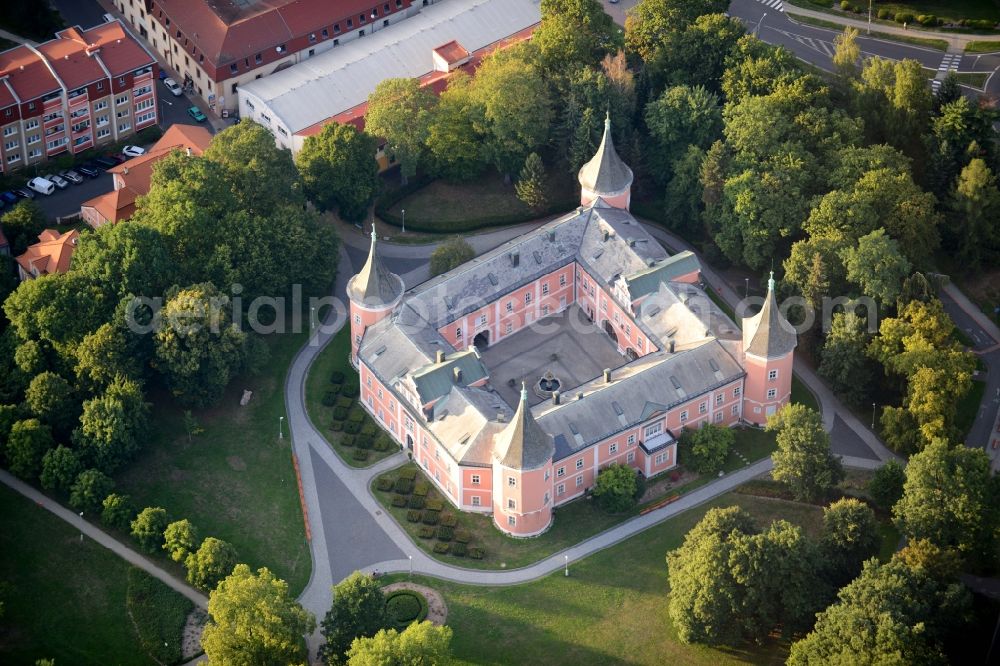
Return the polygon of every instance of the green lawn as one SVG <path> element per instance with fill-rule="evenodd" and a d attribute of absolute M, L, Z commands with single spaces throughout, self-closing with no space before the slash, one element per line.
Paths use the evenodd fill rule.
<path fill-rule="evenodd" d="M 367 460 L 360 460 L 354 457 L 357 449 L 344 444 L 346 434 L 341 431 L 336 432 L 331 429 L 334 407 L 322 404 L 323 396 L 332 389 L 330 378 L 334 372 L 341 372 L 347 381 L 357 384 L 359 375 L 349 362 L 351 346 L 350 325 L 345 325 L 314 360 L 307 377 L 305 401 L 308 415 L 314 426 L 346 464 L 356 467 L 367 467 L 399 451 L 398 446 L 394 445 L 392 449 L 382 452 L 374 450 L 366 450 Z M 366 415 L 365 423 L 374 423 Z"/>
<path fill-rule="evenodd" d="M 956 75 L 960 83 L 980 90 L 983 89 L 990 74 L 989 72 L 964 72 L 956 74 Z"/>
<path fill-rule="evenodd" d="M 872 5 L 873 23 L 897 25 L 892 17 L 898 12 L 908 12 L 916 17 L 929 14 L 934 15 L 946 23 L 957 23 L 962 19 L 984 19 L 1000 22 L 1000 7 L 995 2 L 980 0 L 911 0 L 907 2 L 888 2 L 877 0 Z M 786 0 L 786 4 L 861 20 L 867 20 L 867 3 L 863 0 L 852 0 L 851 4 L 860 10 L 859 12 L 847 12 L 840 10 L 840 1 L 826 0 Z M 876 19 L 880 8 L 890 11 L 890 18 L 886 20 Z M 916 23 L 913 29 L 929 29 Z"/>
<path fill-rule="evenodd" d="M 972 53 L 976 54 L 983 53 L 992 53 L 1000 51 L 1000 41 L 973 41 L 966 44 L 965 53 Z"/>
<path fill-rule="evenodd" d="M 973 381 L 970 389 L 966 394 L 958 403 L 956 409 L 956 418 L 955 423 L 962 440 L 969 431 L 975 421 L 986 387 L 986 383 L 979 381 Z M 972 444 L 985 446 L 988 442 L 976 442 Z"/>
<path fill-rule="evenodd" d="M 448 624 L 454 630 L 453 653 L 460 664 L 636 664 L 763 664 L 783 664 L 789 644 L 771 639 L 761 646 L 719 650 L 680 642 L 667 615 L 668 587 L 664 554 L 680 545 L 684 534 L 713 506 L 741 505 L 763 525 L 780 518 L 801 525 L 811 535 L 818 534 L 822 510 L 813 506 L 728 494 L 709 504 L 684 513 L 608 549 L 571 564 L 568 578 L 560 571 L 533 583 L 499 588 L 467 586 L 417 576 L 413 579 L 443 592 L 448 609 Z"/>
<path fill-rule="evenodd" d="M 947 51 L 948 45 L 947 40 L 900 35 L 873 30 L 870 35 L 863 32 L 860 36 L 915 45 L 942 51 Z M 789 12 L 788 16 L 798 22 L 818 27 L 841 31 L 845 28 L 843 24 L 802 15 Z M 803 1 L 794 4 L 806 7 L 808 2 Z M 890 22 L 878 22 L 888 25 L 896 25 Z M 815 7 L 807 7 L 808 8 L 815 9 Z"/>
<path fill-rule="evenodd" d="M 151 434 L 137 460 L 117 476 L 119 490 L 130 494 L 138 507 L 163 506 L 174 519 L 189 518 L 203 535 L 216 537 L 234 544 L 242 561 L 254 568 L 265 566 L 287 581 L 294 595 L 303 589 L 309 577 L 311 567 L 286 421 L 282 440 L 278 438 L 279 417 L 285 414 L 283 387 L 286 371 L 293 357 L 308 337 L 306 332 L 268 336 L 271 355 L 261 376 L 234 379 L 218 407 L 193 412 L 204 432 L 188 440 L 182 410 L 160 394 L 149 396 L 154 405 Z M 239 405 L 243 388 L 253 391 L 253 398 L 245 408 Z"/>
<path fill-rule="evenodd" d="M 57 664 L 138 664 L 173 663 L 180 661 L 180 640 L 185 621 L 193 603 L 87 538 L 81 541 L 78 532 L 53 515 L 6 487 L 0 487 L 0 597 L 6 608 L 0 627 L 0 664 L 32 664 L 38 658 L 54 658 Z"/>
<path fill-rule="evenodd" d="M 818 412 L 822 412 L 820 406 L 811 390 L 800 380 L 798 376 L 793 375 L 791 389 L 791 402 L 804 405 Z"/>

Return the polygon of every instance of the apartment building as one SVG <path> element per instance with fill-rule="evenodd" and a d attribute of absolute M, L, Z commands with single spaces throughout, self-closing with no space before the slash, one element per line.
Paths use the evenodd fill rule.
<path fill-rule="evenodd" d="M 433 0 L 113 0 L 118 9 L 148 43 L 179 76 L 179 82 L 190 84 L 193 91 L 217 114 L 225 115 L 237 109 L 237 92 L 240 86 L 303 61 L 348 41 L 366 36 L 420 11 L 421 6 L 433 4 Z"/>
<path fill-rule="evenodd" d="M 85 30 L 73 26 L 57 33 L 55 38 L 36 47 L 21 45 L 0 54 L 0 171 L 9 171 L 40 162 L 65 152 L 78 153 L 93 147 L 119 140 L 158 122 L 155 81 L 159 73 L 155 58 L 116 20 Z"/>

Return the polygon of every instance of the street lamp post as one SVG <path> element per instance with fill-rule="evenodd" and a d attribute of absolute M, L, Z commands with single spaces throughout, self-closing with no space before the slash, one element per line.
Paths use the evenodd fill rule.
<path fill-rule="evenodd" d="M 749 294 L 749 279 L 747 276 L 745 279 L 745 298 L 748 298 Z"/>
<path fill-rule="evenodd" d="M 759 29 L 760 27 L 767 15 L 766 11 L 761 17 L 757 23 L 754 30 L 754 37 L 758 37 L 759 33 Z"/>
<path fill-rule="evenodd" d="M 873 402 L 873 408 L 872 423 L 871 427 L 873 431 L 875 427 L 876 407 L 876 403 Z"/>
<path fill-rule="evenodd" d="M 568 555 L 564 555 L 565 569 L 565 576 L 567 577 L 569 576 L 568 561 Z"/>
<path fill-rule="evenodd" d="M 285 417 L 283 416 L 279 416 L 279 439 L 283 439 L 283 421 Z"/>
<path fill-rule="evenodd" d="M 412 555 L 408 555 L 409 563 L 409 576 L 412 577 L 412 563 L 413 559 Z"/>
<path fill-rule="evenodd" d="M 405 235 L 405 209 L 401 209 L 401 219 L 402 217 L 401 226 L 401 233 Z"/>
<path fill-rule="evenodd" d="M 872 0 L 869 0 L 868 17 L 867 35 L 871 34 L 872 10 Z"/>
<path fill-rule="evenodd" d="M 311 306 L 311 314 L 310 321 L 311 329 L 315 329 L 315 306 Z"/>
<path fill-rule="evenodd" d="M 84 536 L 81 530 L 80 539 L 81 544 L 83 541 Z M 81 518 L 82 519 L 84 515 L 85 514 L 81 511 L 79 514 L 79 515 Z"/>

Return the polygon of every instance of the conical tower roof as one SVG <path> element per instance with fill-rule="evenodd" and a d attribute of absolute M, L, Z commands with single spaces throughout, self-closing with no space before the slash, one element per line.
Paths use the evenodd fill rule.
<path fill-rule="evenodd" d="M 578 178 L 582 188 L 599 196 L 617 194 L 631 187 L 633 180 L 632 170 L 622 161 L 616 152 L 611 134 L 610 113 L 606 117 L 603 137 L 597 152 L 592 159 L 579 170 Z"/>
<path fill-rule="evenodd" d="M 405 287 L 401 278 L 387 269 L 382 262 L 376 251 L 377 235 L 373 224 L 372 230 L 370 252 L 367 260 L 361 271 L 350 279 L 347 288 L 348 295 L 352 300 L 365 305 L 386 305 L 394 302 L 402 293 Z"/>
<path fill-rule="evenodd" d="M 495 436 L 494 449 L 494 456 L 503 465 L 511 469 L 530 470 L 542 467 L 553 457 L 555 449 L 553 439 L 538 425 L 527 406 L 527 390 L 522 382 L 521 398 L 515 414 L 510 424 Z"/>
<path fill-rule="evenodd" d="M 756 356 L 770 359 L 783 357 L 793 351 L 797 343 L 797 336 L 793 327 L 781 314 L 775 297 L 775 283 L 772 270 L 768 283 L 768 292 L 762 308 L 757 314 L 744 320 L 743 333 L 744 352 Z"/>

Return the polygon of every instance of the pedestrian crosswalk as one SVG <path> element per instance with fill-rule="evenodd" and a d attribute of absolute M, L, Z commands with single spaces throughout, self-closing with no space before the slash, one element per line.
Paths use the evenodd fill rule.
<path fill-rule="evenodd" d="M 949 54 L 944 55 L 941 63 L 938 67 L 938 77 L 933 80 L 931 84 L 934 94 L 938 91 L 947 72 L 957 72 L 962 58 L 962 54 Z"/>
<path fill-rule="evenodd" d="M 780 12 L 784 12 L 784 4 L 782 0 L 756 0 L 766 6 L 776 10 Z"/>

